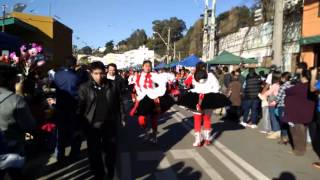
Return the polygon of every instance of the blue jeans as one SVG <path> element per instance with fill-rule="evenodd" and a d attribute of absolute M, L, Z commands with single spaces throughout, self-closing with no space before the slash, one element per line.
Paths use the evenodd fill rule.
<path fill-rule="evenodd" d="M 282 121 L 282 119 L 284 115 L 284 107 L 277 107 L 278 111 L 278 115 L 277 117 L 280 123 L 281 133 L 281 137 L 288 137 L 288 135 L 289 125 L 286 123 Z"/>
<path fill-rule="evenodd" d="M 252 124 L 257 124 L 258 116 L 258 112 L 260 104 L 260 100 L 258 99 L 246 99 L 248 100 L 244 100 L 242 105 L 243 111 L 243 122 L 247 123 L 248 121 L 248 117 L 251 110 L 251 118 Z"/>
<path fill-rule="evenodd" d="M 270 105 L 269 110 L 269 114 L 271 123 L 272 131 L 277 132 L 275 131 L 280 131 L 280 122 L 277 116 L 276 115 L 276 109 L 275 107 L 271 107 Z"/>

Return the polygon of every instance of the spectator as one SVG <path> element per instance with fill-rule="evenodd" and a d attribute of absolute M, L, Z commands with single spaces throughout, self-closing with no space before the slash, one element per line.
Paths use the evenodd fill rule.
<path fill-rule="evenodd" d="M 238 122 L 239 120 L 240 115 L 241 111 L 241 98 L 242 86 L 239 77 L 240 76 L 235 74 L 237 73 L 233 73 L 232 76 L 231 82 L 229 83 L 228 90 L 227 90 L 229 98 L 232 104 L 233 105 L 229 108 L 227 113 L 228 119 Z"/>
<path fill-rule="evenodd" d="M 65 149 L 70 142 L 71 144 L 71 149 L 70 158 L 77 158 L 80 152 L 81 140 L 79 136 L 76 136 L 76 132 L 79 131 L 80 127 L 79 120 L 77 119 L 76 110 L 77 106 L 79 79 L 75 71 L 76 63 L 76 59 L 73 57 L 68 57 L 65 62 L 65 66 L 61 67 L 55 74 L 54 80 L 57 90 L 56 98 L 57 122 L 58 134 L 58 138 L 57 157 L 58 161 L 63 161 L 65 158 Z"/>
<path fill-rule="evenodd" d="M 280 86 L 281 77 L 281 73 L 276 71 L 275 70 L 272 74 L 272 84 L 270 85 L 268 90 L 263 94 L 261 95 L 266 97 L 268 101 L 269 111 L 269 115 L 272 129 L 272 133 L 267 136 L 268 139 L 275 139 L 280 138 L 280 122 L 276 115 L 276 97 L 278 94 Z"/>
<path fill-rule="evenodd" d="M 292 86 L 290 81 L 291 77 L 291 74 L 288 72 L 284 72 L 281 76 L 281 80 L 282 84 L 280 87 L 279 92 L 276 98 L 277 109 L 278 113 L 278 118 L 280 121 L 281 137 L 281 141 L 280 139 L 279 144 L 286 144 L 289 142 L 289 138 L 288 133 L 289 128 L 288 124 L 283 122 L 282 120 L 284 113 L 284 109 L 285 105 L 284 101 L 286 96 L 285 91 L 287 89 L 291 87 Z"/>
<path fill-rule="evenodd" d="M 125 93 L 126 88 L 127 84 L 126 86 L 124 79 L 118 74 L 118 70 L 116 64 L 112 63 L 110 63 L 107 67 L 107 79 L 114 81 L 115 81 L 122 95 Z"/>
<path fill-rule="evenodd" d="M 105 162 L 108 173 L 108 178 L 113 179 L 115 172 L 115 166 L 117 147 L 117 130 L 120 120 L 120 93 L 115 83 L 107 79 L 103 79 L 105 72 L 104 65 L 100 62 L 93 62 L 90 68 L 91 80 L 81 85 L 79 91 L 79 107 L 78 111 L 81 117 L 85 118 L 86 127 L 85 130 L 87 138 L 88 152 L 89 160 L 91 169 L 96 179 L 104 179 L 105 173 L 105 166 L 103 162 Z M 102 160 L 102 153 L 104 153 L 105 161 Z"/>
<path fill-rule="evenodd" d="M 230 82 L 231 82 L 232 77 L 230 73 L 229 72 L 229 68 L 226 66 L 224 66 L 223 69 L 223 76 L 224 74 L 223 80 L 224 84 L 223 84 L 226 89 L 228 87 Z"/>
<path fill-rule="evenodd" d="M 314 110 L 315 104 L 313 100 L 309 98 L 309 85 L 310 75 L 307 70 L 303 70 L 300 76 L 300 81 L 294 86 L 286 90 L 285 105 L 283 121 L 289 124 L 290 128 L 290 132 L 292 136 L 293 148 L 293 154 L 298 155 L 304 155 L 306 148 L 306 126 L 313 120 Z"/>
<path fill-rule="evenodd" d="M 0 170 L 0 179 L 4 178 L 3 176 L 8 172 L 11 179 L 16 180 L 24 179 L 21 172 L 22 167 L 24 164 L 25 154 L 24 150 L 25 138 L 25 133 L 29 132 L 35 128 L 35 122 L 32 116 L 29 108 L 23 97 L 19 96 L 14 93 L 14 86 L 16 82 L 16 78 L 17 72 L 14 68 L 7 65 L 0 64 L 0 69 L 0 159 L 1 163 Z"/>
<path fill-rule="evenodd" d="M 246 79 L 244 91 L 243 96 L 243 101 L 242 105 L 243 111 L 243 120 L 240 124 L 245 127 L 257 128 L 258 113 L 260 102 L 258 95 L 261 90 L 261 85 L 262 83 L 260 78 L 256 73 L 254 68 L 249 68 L 249 73 Z M 251 121 L 252 125 L 248 125 L 248 119 L 249 113 L 251 110 Z"/>
<path fill-rule="evenodd" d="M 311 91 L 316 93 L 318 95 L 318 99 L 315 116 L 312 123 L 310 123 L 309 128 L 310 136 L 312 141 L 312 145 L 315 152 L 320 159 L 320 97 L 319 99 L 320 86 L 319 73 L 317 69 L 315 67 L 311 72 L 311 80 L 310 87 Z M 314 162 L 313 165 L 315 167 L 319 169 L 320 169 L 320 162 Z"/>

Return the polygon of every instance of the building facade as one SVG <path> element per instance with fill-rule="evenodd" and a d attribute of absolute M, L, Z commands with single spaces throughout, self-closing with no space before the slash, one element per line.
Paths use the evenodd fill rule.
<path fill-rule="evenodd" d="M 225 51 L 227 51 L 236 55 L 247 58 L 256 58 L 261 66 L 270 66 L 272 63 L 273 50 L 272 52 L 273 25 L 272 21 L 266 23 L 250 27 L 241 28 L 238 32 L 224 36 L 219 38 L 217 45 L 218 49 L 218 53 Z M 299 42 L 301 34 L 301 17 L 295 17 L 285 22 L 284 26 L 283 39 L 283 60 L 282 60 L 284 69 L 289 71 L 293 70 L 295 65 L 298 60 L 300 51 L 300 47 Z"/>
<path fill-rule="evenodd" d="M 42 45 L 47 56 L 52 60 L 52 64 L 54 67 L 58 67 L 62 65 L 67 56 L 72 56 L 72 36 L 73 30 L 51 17 L 45 16 L 41 16 L 23 13 L 14 12 L 10 14 L 10 17 L 7 17 L 4 22 L 5 28 L 5 32 L 12 35 L 19 37 L 23 43 L 32 43 L 34 42 Z M 2 25 L 4 21 L 0 21 L 0 25 Z"/>
<path fill-rule="evenodd" d="M 134 67 L 138 65 L 142 65 L 143 61 L 148 60 L 149 60 L 154 64 L 155 57 L 155 53 L 154 50 L 149 50 L 146 46 L 142 46 L 137 49 L 133 50 L 132 50 L 122 53 L 116 54 L 118 53 L 110 53 L 106 55 L 103 57 L 89 56 L 88 58 L 89 62 L 100 61 L 107 65 L 111 63 L 115 63 L 119 69 Z M 77 57 L 81 57 L 81 54 L 80 56 Z"/>
<path fill-rule="evenodd" d="M 307 63 L 309 67 L 315 66 L 319 66 L 320 64 L 320 10 L 320 4 L 319 0 L 304 0 L 303 16 L 302 33 L 302 37 L 300 43 L 302 48 L 301 55 L 301 61 L 303 61 Z"/>

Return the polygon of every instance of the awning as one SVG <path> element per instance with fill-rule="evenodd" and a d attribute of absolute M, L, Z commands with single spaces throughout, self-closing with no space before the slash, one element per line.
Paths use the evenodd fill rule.
<path fill-rule="evenodd" d="M 305 37 L 300 39 L 300 45 L 307 45 L 320 43 L 320 36 L 313 36 L 311 37 Z"/>
<path fill-rule="evenodd" d="M 171 68 L 176 67 L 178 64 L 179 66 L 179 61 L 177 60 L 175 60 L 171 62 L 168 66 Z"/>
<path fill-rule="evenodd" d="M 13 25 L 17 25 L 22 28 L 32 31 L 38 31 L 38 29 L 37 28 L 22 21 L 16 18 L 10 17 L 12 18 L 7 18 L 3 21 L 4 20 L 0 20 L 0 25 L 1 27 L 4 23 L 5 26 Z"/>

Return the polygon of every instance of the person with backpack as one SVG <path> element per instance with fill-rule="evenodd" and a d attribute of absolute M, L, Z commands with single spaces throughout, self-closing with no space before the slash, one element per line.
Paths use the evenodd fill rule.
<path fill-rule="evenodd" d="M 16 94 L 15 93 L 14 89 L 17 78 L 17 70 L 9 65 L 1 64 L 0 67 L 0 179 L 3 179 L 4 174 L 8 173 L 11 179 L 23 179 L 21 171 L 24 165 L 25 161 L 25 134 L 32 131 L 35 127 L 35 121 L 32 116 L 29 107 L 23 97 Z"/>

